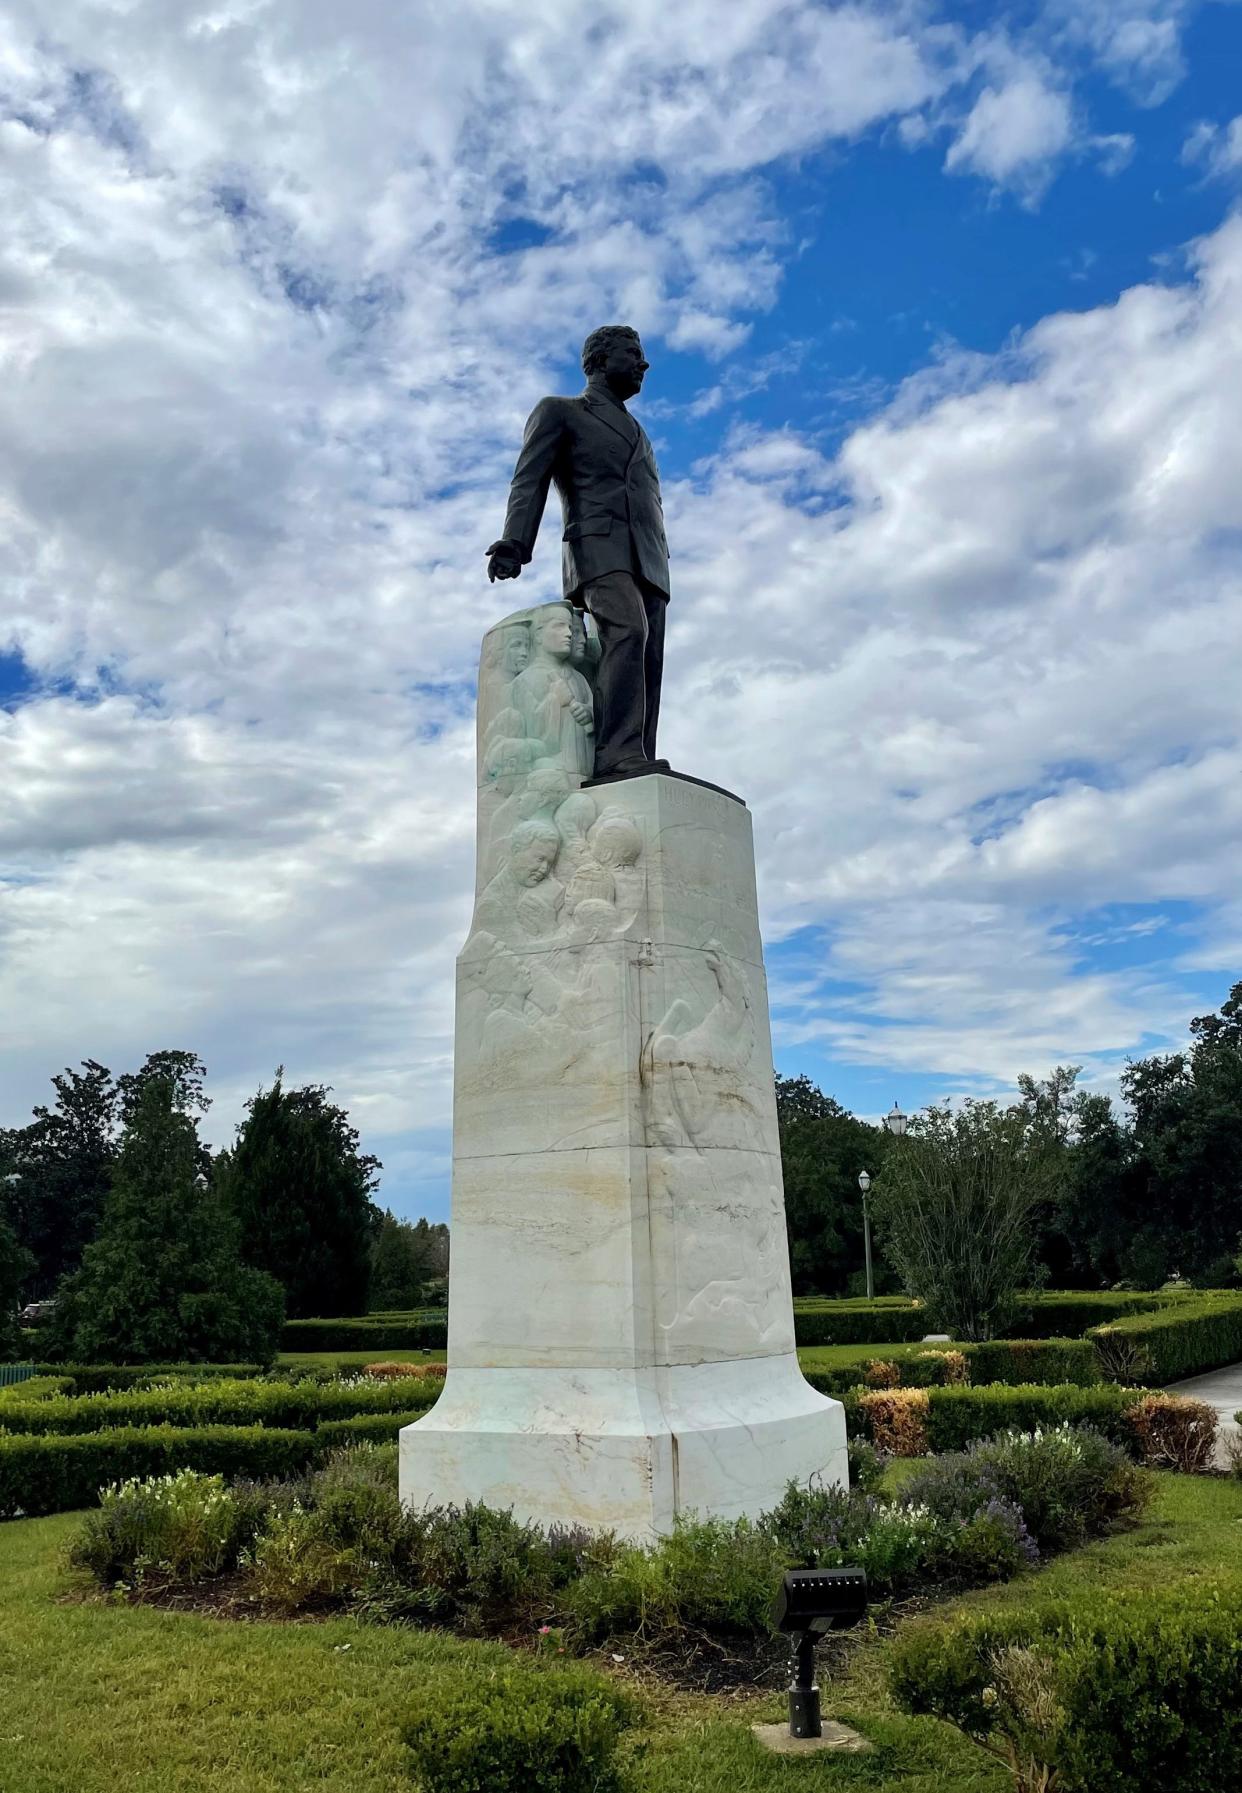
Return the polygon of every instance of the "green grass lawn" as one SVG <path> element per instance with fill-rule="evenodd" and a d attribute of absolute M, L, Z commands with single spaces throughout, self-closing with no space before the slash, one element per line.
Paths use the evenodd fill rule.
<path fill-rule="evenodd" d="M 391 1793 L 408 1787 L 396 1719 L 437 1676 L 483 1673 L 505 1656 L 501 1649 L 413 1631 L 361 1627 L 350 1620 L 288 1625 L 227 1622 L 72 1599 L 62 1551 L 78 1520 L 63 1516 L 0 1526 L 0 1793 L 302 1793 Z M 895 1713 L 884 1690 L 882 1639 L 863 1639 L 845 1678 L 824 1688 L 825 1709 L 862 1729 L 877 1745 L 869 1756 L 786 1762 L 760 1751 L 748 1733 L 753 1719 L 782 1717 L 780 1698 L 718 1701 L 651 1692 L 651 1722 L 638 1737 L 631 1778 L 635 1793 L 781 1793 L 797 1787 L 874 1789 L 878 1793 L 1006 1793 L 1007 1775 L 947 1727 Z M 1034 1587 L 1077 1593 L 1090 1586 L 1167 1586 L 1175 1580 L 1242 1566 L 1242 1482 L 1161 1476 L 1153 1513 L 1137 1530 L 1075 1553 L 1008 1587 L 966 1597 L 968 1605 L 1026 1600 Z"/>

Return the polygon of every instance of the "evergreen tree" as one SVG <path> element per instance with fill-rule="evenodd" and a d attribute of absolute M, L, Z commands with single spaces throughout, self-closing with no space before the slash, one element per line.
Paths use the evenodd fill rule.
<path fill-rule="evenodd" d="M 10 1223 L 26 1253 L 26 1293 L 32 1297 L 50 1296 L 61 1277 L 78 1266 L 85 1248 L 95 1234 L 116 1155 L 117 1088 L 107 1067 L 88 1058 L 79 1073 L 69 1068 L 51 1079 L 57 1096 L 53 1105 L 35 1107 L 32 1123 L 0 1137 L 0 1159 L 6 1179 Z"/>
<path fill-rule="evenodd" d="M 97 1238 L 85 1251 L 81 1268 L 61 1285 L 52 1328 L 52 1347 L 59 1355 L 81 1361 L 132 1363 L 171 1361 L 270 1361 L 277 1346 L 284 1308 L 280 1287 L 270 1276 L 240 1263 L 236 1225 L 197 1169 L 202 1149 L 192 1114 L 185 1113 L 175 1080 L 152 1076 L 129 1106 L 128 1118 Z"/>
<path fill-rule="evenodd" d="M 792 1276 L 795 1293 L 844 1294 L 853 1288 L 865 1289 L 862 1198 L 857 1179 L 861 1170 L 878 1173 L 889 1144 L 887 1131 L 859 1120 L 805 1076 L 776 1079 L 776 1093 Z M 876 1289 L 892 1286 L 892 1276 L 877 1262 Z"/>
<path fill-rule="evenodd" d="M 289 1317 L 330 1317 L 367 1312 L 373 1241 L 381 1216 L 370 1200 L 380 1166 L 378 1158 L 359 1152 L 359 1136 L 344 1110 L 327 1100 L 331 1091 L 319 1085 L 285 1090 L 279 1067 L 272 1087 L 253 1096 L 233 1148 L 219 1168 L 222 1192 L 240 1225 L 245 1261 L 272 1273 L 284 1286 Z"/>

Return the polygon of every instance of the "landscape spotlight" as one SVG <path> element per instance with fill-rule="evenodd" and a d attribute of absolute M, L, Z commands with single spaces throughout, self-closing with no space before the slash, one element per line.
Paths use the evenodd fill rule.
<path fill-rule="evenodd" d="M 791 1636 L 791 1678 L 789 1690 L 789 1733 L 797 1739 L 822 1736 L 819 1689 L 814 1677 L 814 1651 L 816 1638 L 826 1632 L 851 1628 L 863 1619 L 867 1606 L 867 1584 L 864 1570 L 851 1567 L 787 1571 L 771 1612 L 774 1628 Z"/>

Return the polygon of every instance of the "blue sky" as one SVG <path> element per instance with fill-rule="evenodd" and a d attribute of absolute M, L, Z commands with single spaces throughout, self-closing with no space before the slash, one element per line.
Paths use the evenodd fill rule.
<path fill-rule="evenodd" d="M 426 5 L 262 0 L 170 15 L 162 0 L 63 0 L 51 40 L 35 5 L 19 0 L 0 63 L 0 175 L 9 225 L 0 252 L 0 760 L 0 1125 L 21 1122 L 59 1065 L 92 1055 L 122 1070 L 159 1046 L 195 1047 L 208 1062 L 217 1145 L 272 1070 L 333 1085 L 386 1167 L 382 1198 L 404 1214 L 447 1212 L 454 955 L 466 931 L 472 875 L 472 683 L 479 638 L 500 603 L 481 575 L 526 411 L 543 391 L 575 390 L 580 339 L 609 318 L 638 325 L 654 366 L 638 408 L 660 455 L 673 552 L 665 747 L 677 764 L 744 793 L 754 814 L 778 1068 L 808 1074 L 860 1113 L 1012 1087 L 1016 1074 L 1078 1061 L 1092 1086 L 1113 1091 L 1127 1056 L 1173 1047 L 1240 974 L 1242 774 L 1238 692 L 1242 369 L 1242 7 L 1231 0 L 1026 0 L 1020 5 L 734 0 L 734 5 Z M 520 597 L 556 592 L 556 533 L 546 531 Z"/>

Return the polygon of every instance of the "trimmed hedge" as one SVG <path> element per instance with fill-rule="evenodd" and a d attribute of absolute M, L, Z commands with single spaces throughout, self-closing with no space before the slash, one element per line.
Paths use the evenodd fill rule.
<path fill-rule="evenodd" d="M 972 1384 L 998 1383 L 1017 1386 L 1036 1384 L 1094 1386 L 1102 1380 L 1094 1347 L 1088 1340 L 1070 1339 L 1062 1340 L 1022 1340 L 945 1346 L 873 1345 L 861 1349 L 845 1363 L 803 1367 L 803 1375 L 818 1391 L 840 1399 L 853 1388 L 866 1384 L 869 1365 L 890 1362 L 900 1374 L 899 1387 L 930 1387 L 940 1385 L 947 1379 L 936 1354 L 951 1351 L 965 1356 Z"/>
<path fill-rule="evenodd" d="M 31 1401 L 57 1394 L 73 1393 L 73 1384 L 69 1377 L 49 1375 L 32 1376 L 23 1382 L 0 1386 L 0 1410 L 9 1401 Z"/>
<path fill-rule="evenodd" d="M 1053 1386 L 1017 1386 L 991 1385 L 941 1388 L 929 1390 L 928 1439 L 931 1449 L 938 1453 L 961 1450 L 974 1441 L 1008 1430 L 1029 1431 L 1063 1422 L 1088 1424 L 1112 1441 L 1134 1452 L 1134 1432 L 1125 1424 L 1125 1411 L 1142 1397 L 1139 1391 L 1106 1384 L 1087 1388 L 1075 1385 Z"/>
<path fill-rule="evenodd" d="M 1093 1387 L 1032 1385 L 1028 1386 L 987 1385 L 932 1388 L 920 1392 L 928 1397 L 924 1422 L 928 1447 L 938 1453 L 961 1450 L 974 1442 L 1010 1430 L 1027 1431 L 1063 1422 L 1088 1424 L 1115 1443 L 1137 1455 L 1138 1439 L 1124 1418 L 1128 1409 L 1143 1398 L 1145 1391 L 1104 1384 Z M 878 1398 L 870 1391 L 855 1388 L 843 1398 L 848 1429 L 852 1435 L 873 1438 L 873 1425 L 862 1397 Z"/>
<path fill-rule="evenodd" d="M 430 1410 L 440 1392 L 437 1388 L 424 1405 L 392 1413 L 359 1415 L 349 1419 L 324 1423 L 317 1428 L 315 1435 L 317 1446 L 324 1452 L 346 1446 L 364 1444 L 394 1444 L 402 1428 L 424 1417 Z"/>
<path fill-rule="evenodd" d="M 331 1319 L 311 1319 L 287 1321 L 281 1331 L 281 1352 L 318 1354 L 336 1352 L 441 1349 L 447 1345 L 447 1316 L 441 1311 L 435 1314 L 394 1317 L 383 1316 Z"/>
<path fill-rule="evenodd" d="M 1010 1339 L 959 1346 L 969 1362 L 971 1381 L 976 1384 L 1002 1384 L 1027 1387 L 1032 1384 L 1094 1386 L 1102 1380 L 1099 1363 L 1092 1342 L 1080 1337 L 1039 1337 Z"/>
<path fill-rule="evenodd" d="M 84 1434 L 116 1427 L 250 1425 L 312 1430 L 322 1421 L 343 1419 L 359 1414 L 402 1412 L 417 1404 L 407 1383 L 376 1381 L 356 1383 L 237 1381 L 222 1379 L 214 1384 L 178 1386 L 76 1397 L 56 1396 L 22 1402 L 6 1400 L 0 1413 L 0 1429 L 11 1433 Z"/>
<path fill-rule="evenodd" d="M 68 1378 L 73 1392 L 81 1395 L 148 1387 L 152 1382 L 169 1379 L 199 1381 L 222 1379 L 253 1380 L 265 1374 L 262 1364 L 223 1364 L 189 1363 L 133 1365 L 85 1364 L 65 1362 L 35 1364 L 36 1373 Z"/>
<path fill-rule="evenodd" d="M 938 1328 L 926 1308 L 903 1297 L 888 1297 L 871 1300 L 832 1300 L 807 1296 L 794 1301 L 797 1344 L 812 1345 L 919 1341 Z M 1089 1291 L 1039 1291 L 1022 1295 L 1006 1335 L 1015 1340 L 1079 1338 L 1091 1327 L 1128 1316 L 1159 1311 L 1194 1298 L 1192 1294 L 1177 1292 Z"/>
<path fill-rule="evenodd" d="M 1068 1793 L 1133 1793 L 1134 1788 L 1178 1789 L 1178 1793 L 1213 1793 L 1242 1784 L 1242 1709 L 1238 1697 L 1242 1644 L 1242 1587 L 1229 1580 L 1183 1592 L 1102 1596 L 1097 1589 L 1081 1602 L 1060 1602 L 1030 1610 L 961 1614 L 945 1622 L 920 1622 L 903 1629 L 891 1650 L 889 1680 L 898 1704 L 910 1713 L 933 1715 L 957 1726 L 991 1753 L 1029 1767 L 1025 1785 L 1043 1785 L 1042 1768 Z"/>
<path fill-rule="evenodd" d="M 865 1344 L 877 1342 L 912 1343 L 921 1341 L 934 1328 L 925 1309 L 904 1299 L 889 1298 L 871 1302 L 799 1300 L 794 1303 L 795 1335 L 798 1346 Z"/>
<path fill-rule="evenodd" d="M 1089 1336 L 1103 1348 L 1109 1344 L 1122 1344 L 1138 1352 L 1143 1375 L 1150 1381 L 1163 1383 L 1177 1381 L 1242 1360 L 1242 1292 L 1215 1291 L 1175 1297 L 1173 1306 L 1151 1314 L 1139 1314 L 1094 1329 Z"/>
<path fill-rule="evenodd" d="M 1102 1291 L 1071 1291 L 1054 1290 L 1034 1292 L 1020 1297 L 1012 1325 L 1008 1329 L 1008 1336 L 1022 1338 L 1081 1337 L 1093 1326 L 1131 1315 L 1156 1311 L 1185 1297 L 1175 1292 Z"/>
<path fill-rule="evenodd" d="M 316 1436 L 308 1431 L 258 1427 L 201 1426 L 196 1428 L 134 1427 L 75 1435 L 30 1436 L 0 1436 L 0 1518 L 41 1515 L 95 1505 L 101 1486 L 128 1478 L 157 1476 L 188 1468 L 234 1477 L 283 1478 L 300 1472 L 317 1452 Z"/>

